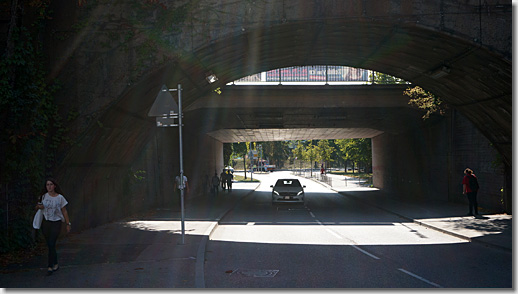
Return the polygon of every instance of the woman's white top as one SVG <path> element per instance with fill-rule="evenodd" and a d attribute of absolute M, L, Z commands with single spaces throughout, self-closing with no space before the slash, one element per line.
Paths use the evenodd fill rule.
<path fill-rule="evenodd" d="M 42 202 L 44 207 L 43 212 L 44 217 L 48 221 L 60 221 L 65 222 L 63 214 L 61 210 L 64 207 L 68 204 L 67 200 L 60 194 L 54 197 L 47 193 L 43 196 L 43 200 Z"/>

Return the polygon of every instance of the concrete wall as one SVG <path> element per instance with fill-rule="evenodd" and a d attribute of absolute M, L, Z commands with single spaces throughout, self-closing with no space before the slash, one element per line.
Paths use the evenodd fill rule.
<path fill-rule="evenodd" d="M 453 159 L 452 163 L 454 172 L 452 176 L 452 189 L 456 189 L 457 192 L 462 190 L 460 184 L 462 180 L 464 169 L 468 167 L 472 169 L 479 180 L 480 188 L 477 199 L 479 206 L 499 210 L 511 211 L 509 207 L 504 207 L 502 189 L 510 189 L 506 185 L 504 177 L 504 169 L 501 158 L 486 137 L 485 137 L 476 129 L 472 125 L 467 119 L 457 112 L 455 110 L 452 114 L 452 128 L 453 132 L 452 141 L 452 153 Z M 452 193 L 449 200 L 457 202 L 465 200 L 461 193 Z"/>
<path fill-rule="evenodd" d="M 465 118 L 456 111 L 452 111 L 447 118 L 435 118 L 435 121 L 425 121 L 413 131 L 403 134 L 394 135 L 385 133 L 372 139 L 373 161 L 373 174 L 374 186 L 379 188 L 396 197 L 406 199 L 425 199 L 463 203 L 467 203 L 461 185 L 464 169 L 468 167 L 472 168 L 478 177 L 481 188 L 478 199 L 480 207 L 494 211 L 501 212 L 506 210 L 502 203 L 502 194 L 500 190 L 505 184 L 503 164 L 496 164 L 498 154 L 491 146 L 488 140 Z"/>
<path fill-rule="evenodd" d="M 150 127 L 150 134 L 141 151 L 129 165 L 105 165 L 93 163 L 70 166 L 64 166 L 59 179 L 66 197 L 70 203 L 68 207 L 71 219 L 74 224 L 74 228 L 79 230 L 96 226 L 153 208 L 168 209 L 179 209 L 179 200 L 173 190 L 174 179 L 180 172 L 179 155 L 179 135 L 178 128 L 164 128 Z M 204 175 L 212 176 L 215 170 L 219 173 L 223 167 L 223 143 L 203 134 L 194 123 L 187 120 L 184 129 L 184 164 L 184 171 L 189 180 L 191 191 L 186 197 L 203 197 L 208 191 L 204 189 Z"/>
<path fill-rule="evenodd" d="M 162 147 L 157 145 L 158 140 L 147 141 L 145 147 L 130 165 L 104 165 L 92 163 L 88 164 L 63 166 L 59 176 L 59 180 L 66 198 L 69 202 L 68 208 L 71 220 L 74 224 L 74 229 L 78 230 L 98 226 L 153 207 L 163 202 L 160 182 L 160 174 L 164 174 L 159 169 L 165 165 L 157 165 Z"/>
<path fill-rule="evenodd" d="M 223 160 L 223 143 L 205 134 L 207 130 L 212 125 L 213 121 L 206 112 L 196 112 L 186 113 L 184 132 L 186 134 L 184 144 L 184 151 L 185 155 L 184 162 L 184 169 L 189 179 L 193 196 L 201 196 L 209 192 L 207 188 L 206 181 L 212 177 L 215 171 L 219 175 L 224 167 Z"/>
<path fill-rule="evenodd" d="M 397 135 L 385 133 L 372 139 L 373 161 L 373 174 L 374 186 L 391 193 L 398 193 L 394 196 L 410 199 L 416 198 L 448 201 L 448 177 L 446 172 L 448 168 L 448 152 L 449 148 L 448 124 L 446 119 L 436 119 L 432 121 L 423 121 L 418 128 L 411 132 Z"/>

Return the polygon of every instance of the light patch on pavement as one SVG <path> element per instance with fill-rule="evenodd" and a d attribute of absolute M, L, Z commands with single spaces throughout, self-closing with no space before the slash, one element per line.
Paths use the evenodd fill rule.
<path fill-rule="evenodd" d="M 507 223 L 506 221 L 513 220 L 511 215 L 485 215 L 481 218 L 463 217 L 432 218 L 428 219 L 416 219 L 417 222 L 427 225 L 441 228 L 445 230 L 454 232 L 458 231 L 462 231 L 462 235 L 470 238 L 474 238 L 497 234 L 501 234 L 502 230 L 504 230 Z"/>
<path fill-rule="evenodd" d="M 124 223 L 129 227 L 135 229 L 146 231 L 152 231 L 169 232 L 173 234 L 181 234 L 181 221 L 177 220 L 172 220 L 168 221 L 132 221 Z M 207 221 L 185 221 L 185 235 L 207 235 L 211 232 L 208 232 L 208 228 L 217 224 L 217 222 Z"/>
<path fill-rule="evenodd" d="M 256 243 L 279 244 L 329 245 L 415 245 L 448 244 L 465 243 L 469 241 L 452 236 L 440 233 L 430 229 L 420 228 L 420 235 L 412 234 L 408 234 L 408 227 L 415 227 L 415 224 L 408 223 L 404 226 L 395 223 L 388 225 L 366 225 L 362 224 L 334 225 L 330 226 L 326 225 L 297 225 L 293 224 L 289 225 L 278 224 L 272 225 L 262 224 L 258 226 L 257 222 L 254 226 L 250 226 L 237 224 L 229 225 L 219 225 L 209 239 L 216 241 Z"/>

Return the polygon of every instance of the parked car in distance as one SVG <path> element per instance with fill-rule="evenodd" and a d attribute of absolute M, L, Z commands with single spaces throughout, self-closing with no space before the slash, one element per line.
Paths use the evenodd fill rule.
<path fill-rule="evenodd" d="M 304 203 L 305 194 L 303 189 L 307 186 L 302 186 L 298 179 L 278 179 L 275 185 L 271 185 L 272 191 L 272 203 Z"/>

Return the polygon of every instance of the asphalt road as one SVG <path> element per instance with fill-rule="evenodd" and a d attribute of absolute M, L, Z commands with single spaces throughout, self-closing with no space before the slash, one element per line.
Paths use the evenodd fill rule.
<path fill-rule="evenodd" d="M 306 204 L 293 204 L 271 205 L 271 186 L 277 178 L 291 176 L 283 172 L 275 172 L 267 175 L 253 174 L 262 181 L 259 188 L 239 203 L 235 208 L 225 215 L 206 246 L 205 263 L 205 287 L 210 288 L 445 288 L 512 287 L 512 262 L 511 253 L 479 245 L 409 222 L 392 214 L 362 203 L 352 198 L 334 192 L 311 180 L 299 178 L 306 187 Z"/>

